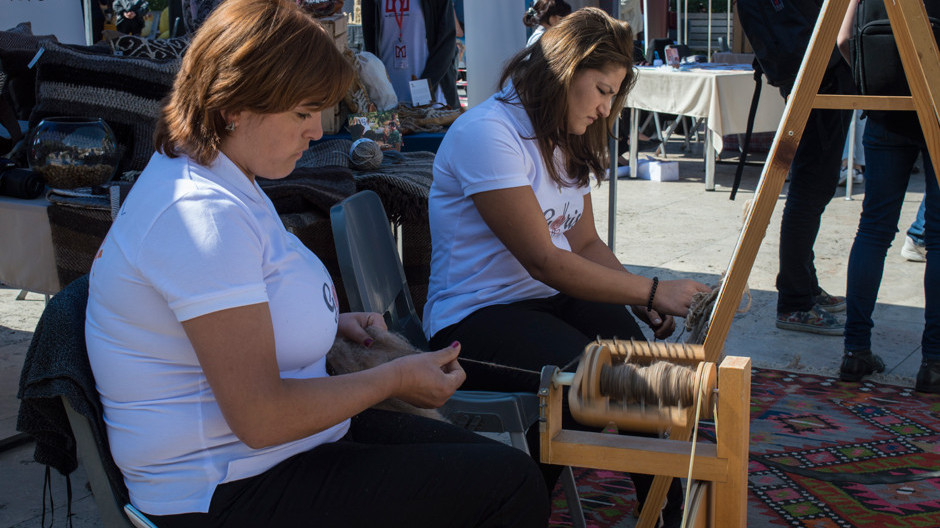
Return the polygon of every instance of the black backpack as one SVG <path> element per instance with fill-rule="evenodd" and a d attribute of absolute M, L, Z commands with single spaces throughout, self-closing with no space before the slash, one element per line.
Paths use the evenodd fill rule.
<path fill-rule="evenodd" d="M 771 85 L 781 88 L 784 93 L 789 93 L 797 74 L 821 9 L 822 0 L 738 0 L 737 9 L 742 28 L 754 51 L 756 59 Z"/>
<path fill-rule="evenodd" d="M 859 0 L 851 45 L 851 55 L 855 82 L 858 92 L 863 95 L 907 96 L 911 95 L 883 0 Z M 936 41 L 940 33 L 940 0 L 924 0 L 930 25 Z"/>

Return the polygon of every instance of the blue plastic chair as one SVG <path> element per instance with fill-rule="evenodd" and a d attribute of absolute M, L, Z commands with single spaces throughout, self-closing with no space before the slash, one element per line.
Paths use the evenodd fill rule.
<path fill-rule="evenodd" d="M 351 311 L 364 311 L 382 314 L 389 329 L 404 335 L 417 349 L 428 350 L 428 344 L 414 306 L 388 218 L 379 197 L 374 191 L 360 191 L 332 207 L 330 217 L 341 275 Z M 508 433 L 511 445 L 528 453 L 525 433 L 538 419 L 538 396 L 533 393 L 509 393 L 482 391 L 457 391 L 442 409 L 443 414 L 456 425 L 481 433 Z M 574 527 L 583 528 L 585 523 L 571 467 L 565 467 L 561 477 Z"/>

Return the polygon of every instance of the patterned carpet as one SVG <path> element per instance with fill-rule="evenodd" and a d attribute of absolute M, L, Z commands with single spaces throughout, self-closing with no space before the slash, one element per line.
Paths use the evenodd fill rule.
<path fill-rule="evenodd" d="M 752 382 L 748 514 L 748 527 L 803 527 L 807 528 L 894 527 L 940 528 L 940 395 L 917 394 L 909 388 L 867 382 L 850 384 L 822 376 L 753 369 Z M 635 526 L 633 485 L 627 476 L 618 472 L 580 469 L 574 470 L 589 527 L 630 527 Z M 559 487 L 554 495 L 551 527 L 571 526 L 567 508 Z M 713 424 L 703 424 L 699 437 L 713 438 Z"/>

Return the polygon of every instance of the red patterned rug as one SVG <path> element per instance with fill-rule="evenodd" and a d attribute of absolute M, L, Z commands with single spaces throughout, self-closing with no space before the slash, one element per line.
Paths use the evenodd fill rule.
<path fill-rule="evenodd" d="M 940 396 L 913 392 L 910 388 L 868 382 L 848 383 L 821 376 L 760 369 L 752 369 L 748 527 L 850 528 L 940 527 Z M 574 469 L 588 527 L 633 527 L 636 521 L 632 514 L 635 503 L 632 482 L 621 472 Z M 555 490 L 550 527 L 571 526 L 565 499 L 560 487 Z M 699 437 L 713 439 L 713 425 L 703 422 Z"/>

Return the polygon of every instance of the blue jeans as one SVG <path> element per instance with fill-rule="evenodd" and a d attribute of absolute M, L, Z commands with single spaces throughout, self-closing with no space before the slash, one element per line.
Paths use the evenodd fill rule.
<path fill-rule="evenodd" d="M 925 221 L 925 210 L 926 196 L 922 201 L 917 213 L 915 220 L 908 229 L 907 234 L 917 245 L 924 245 Z"/>
<path fill-rule="evenodd" d="M 847 315 L 844 338 L 845 349 L 849 351 L 871 350 L 872 315 L 883 274 L 885 255 L 898 230 L 898 220 L 914 163 L 919 153 L 923 154 L 926 183 L 925 201 L 925 240 L 928 256 L 924 278 L 925 298 L 925 326 L 922 338 L 922 355 L 925 360 L 940 360 L 940 259 L 940 228 L 940 191 L 924 140 L 895 132 L 877 120 L 869 119 L 864 136 L 864 146 L 866 153 L 866 174 L 865 195 L 858 229 L 849 257 L 847 284 Z"/>

